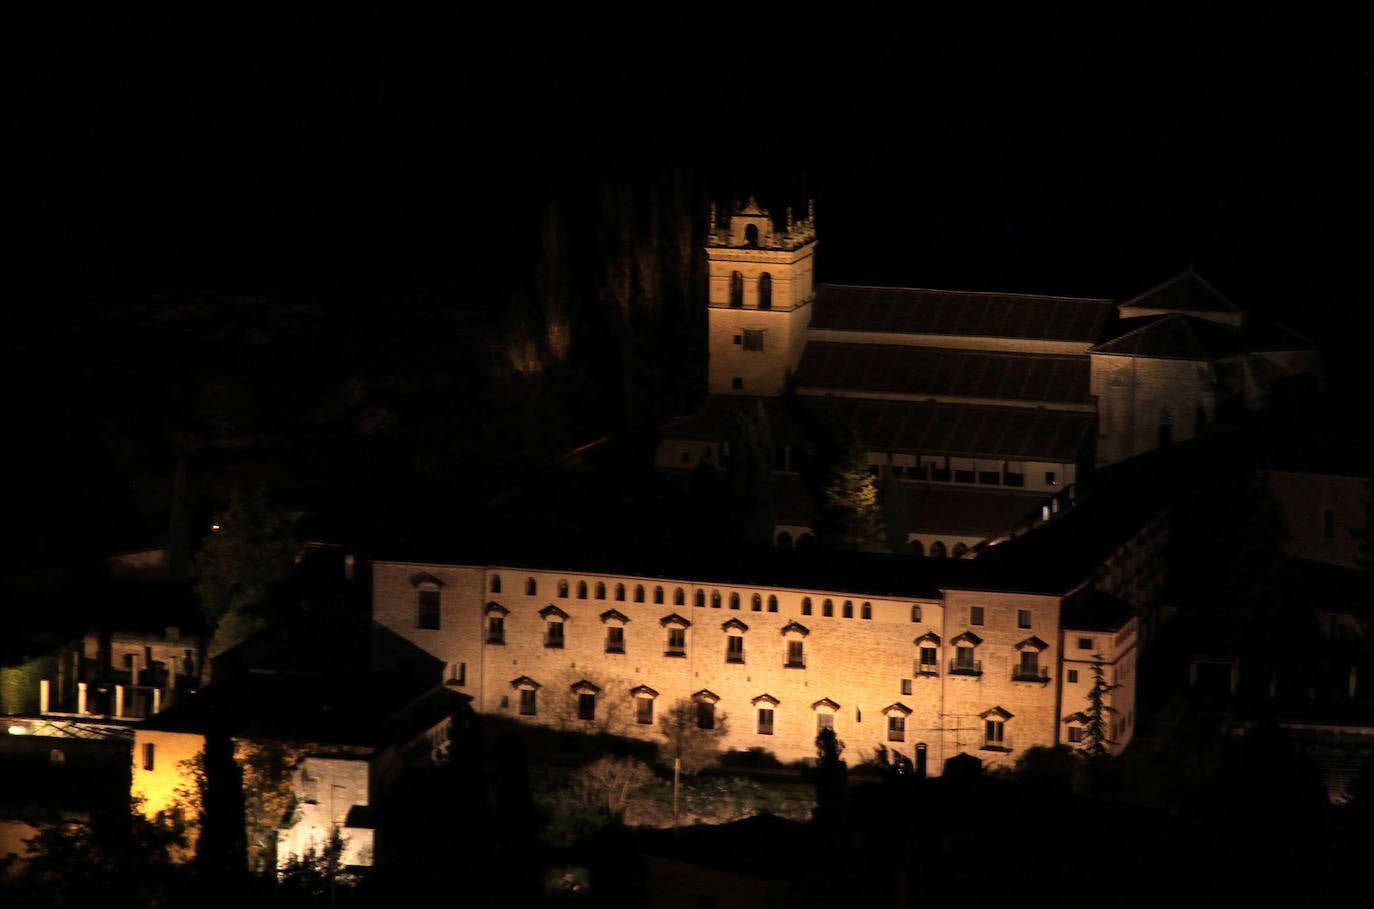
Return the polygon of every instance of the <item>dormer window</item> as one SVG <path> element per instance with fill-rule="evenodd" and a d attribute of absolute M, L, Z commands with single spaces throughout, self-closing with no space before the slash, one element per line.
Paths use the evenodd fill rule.
<path fill-rule="evenodd" d="M 544 646 L 548 648 L 561 649 L 565 646 L 564 626 L 569 614 L 551 604 L 540 611 L 540 615 L 546 622 Z"/>
<path fill-rule="evenodd" d="M 625 654 L 625 638 L 624 629 L 629 620 L 625 615 L 615 610 L 609 610 L 601 615 L 601 620 L 606 627 L 605 646 L 605 652 L 609 654 Z"/>
<path fill-rule="evenodd" d="M 692 624 L 680 615 L 672 614 L 660 619 L 660 623 L 666 630 L 665 656 L 672 657 L 686 657 L 686 629 Z"/>
<path fill-rule="evenodd" d="M 906 721 L 912 712 L 910 708 L 900 702 L 887 706 L 882 712 L 887 718 L 887 741 L 900 743 L 905 741 Z"/>

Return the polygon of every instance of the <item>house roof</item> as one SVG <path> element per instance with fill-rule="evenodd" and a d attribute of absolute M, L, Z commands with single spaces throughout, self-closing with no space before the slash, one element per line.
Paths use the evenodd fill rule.
<path fill-rule="evenodd" d="M 1209 361 L 1246 352 L 1242 336 L 1237 330 L 1206 319 L 1174 313 L 1121 320 L 1117 336 L 1091 348 L 1091 353 L 1170 359 Z"/>
<path fill-rule="evenodd" d="M 1091 361 L 1085 357 L 1062 355 L 1041 355 L 905 346 L 813 341 L 807 344 L 796 374 L 797 387 L 852 392 L 995 399 L 1078 404 L 1088 400 Z"/>
<path fill-rule="evenodd" d="M 1240 310 L 1191 268 L 1121 304 L 1119 309 L 1157 309 L 1183 312 L 1239 313 Z"/>
<path fill-rule="evenodd" d="M 838 285 L 824 285 L 817 290 L 811 324 L 812 329 L 1084 342 L 1095 341 L 1111 313 L 1111 300 L 1033 295 Z"/>

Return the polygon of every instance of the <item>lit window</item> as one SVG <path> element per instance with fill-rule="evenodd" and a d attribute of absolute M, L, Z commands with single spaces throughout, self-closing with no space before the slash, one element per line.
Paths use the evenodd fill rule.
<path fill-rule="evenodd" d="M 972 606 L 970 609 L 970 625 L 980 626 L 984 624 L 984 607 L 980 606 Z"/>
<path fill-rule="evenodd" d="M 489 644 L 504 644 L 504 616 L 494 615 L 488 617 L 487 632 L 486 642 Z"/>
<path fill-rule="evenodd" d="M 1032 617 L 1031 610 L 1027 609 L 1020 609 L 1017 614 L 1018 618 L 1018 628 L 1028 629 L 1032 627 Z"/>
<path fill-rule="evenodd" d="M 758 709 L 758 725 L 757 730 L 759 735 L 773 735 L 774 729 L 774 712 L 772 708 L 761 708 Z"/>
<path fill-rule="evenodd" d="M 440 628 L 440 592 L 436 590 L 419 590 L 418 595 L 417 618 L 417 627 L 421 629 L 436 630 Z"/>

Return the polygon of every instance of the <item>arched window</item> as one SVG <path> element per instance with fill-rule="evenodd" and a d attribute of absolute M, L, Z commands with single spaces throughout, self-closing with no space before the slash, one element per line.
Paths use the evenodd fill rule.
<path fill-rule="evenodd" d="M 705 591 L 698 590 L 695 595 L 695 607 L 705 607 L 706 603 L 705 595 Z"/>
<path fill-rule="evenodd" d="M 685 592 L 681 587 L 675 589 L 673 600 L 674 605 L 680 606 L 685 605 Z"/>
<path fill-rule="evenodd" d="M 525 587 L 526 589 L 526 595 L 532 596 L 537 595 L 537 581 L 533 577 L 527 578 Z"/>
<path fill-rule="evenodd" d="M 615 599 L 618 601 L 624 601 L 626 596 L 625 585 L 617 583 L 615 587 Z"/>
<path fill-rule="evenodd" d="M 729 306 L 732 308 L 743 308 L 744 283 L 744 279 L 741 271 L 733 271 L 730 282 L 730 297 Z"/>
<path fill-rule="evenodd" d="M 606 590 L 604 582 L 597 582 L 595 585 L 595 598 L 599 600 L 604 600 L 606 597 Z"/>
<path fill-rule="evenodd" d="M 495 593 L 501 593 L 501 580 L 500 576 L 495 574 L 491 576 L 490 583 L 490 592 Z"/>
<path fill-rule="evenodd" d="M 791 535 L 788 531 L 783 531 L 778 534 L 776 545 L 782 549 L 791 549 L 793 546 L 793 540 Z"/>
<path fill-rule="evenodd" d="M 664 590 L 662 586 L 656 586 L 654 590 L 653 599 L 653 603 L 660 605 L 664 604 Z"/>
<path fill-rule="evenodd" d="M 579 581 L 577 587 L 577 599 L 586 599 L 588 594 L 588 589 L 585 581 Z"/>
<path fill-rule="evenodd" d="M 922 622 L 922 609 L 920 605 L 913 605 L 911 608 L 911 622 Z"/>
<path fill-rule="evenodd" d="M 853 618 L 854 611 L 852 601 L 846 600 L 842 606 L 842 613 L 844 618 Z"/>
<path fill-rule="evenodd" d="M 808 597 L 803 597 L 801 604 L 801 613 L 808 616 L 812 614 L 812 600 Z"/>
<path fill-rule="evenodd" d="M 733 610 L 740 610 L 740 598 L 738 593 L 732 592 L 729 597 L 729 608 Z"/>
<path fill-rule="evenodd" d="M 833 617 L 834 613 L 834 606 L 833 601 L 829 599 L 824 599 L 822 606 L 822 614 L 826 617 Z"/>
<path fill-rule="evenodd" d="M 713 590 L 711 594 L 711 608 L 720 608 L 722 604 L 721 599 L 721 593 L 717 590 Z"/>
<path fill-rule="evenodd" d="M 966 554 L 969 548 L 962 542 L 958 542 L 953 547 L 951 553 L 953 558 L 959 558 Z"/>
<path fill-rule="evenodd" d="M 770 310 L 772 303 L 772 281 L 771 274 L 765 272 L 759 277 L 758 288 L 759 295 L 758 308 L 761 310 Z"/>
<path fill-rule="evenodd" d="M 770 595 L 768 599 L 768 604 L 767 611 L 771 613 L 778 613 L 778 601 L 776 595 Z"/>
<path fill-rule="evenodd" d="M 866 620 L 872 620 L 872 607 L 870 602 L 864 602 L 861 606 L 861 612 L 860 610 L 861 619 Z"/>
<path fill-rule="evenodd" d="M 946 558 L 946 549 L 945 544 L 941 541 L 937 541 L 931 544 L 929 555 L 933 558 Z"/>
<path fill-rule="evenodd" d="M 558 596 L 561 598 L 567 598 L 569 595 L 569 585 L 566 579 L 561 579 L 558 584 Z"/>
<path fill-rule="evenodd" d="M 909 548 L 912 555 L 922 557 L 925 555 L 924 545 L 919 539 L 910 541 Z"/>
<path fill-rule="evenodd" d="M 643 603 L 645 600 L 645 588 L 641 585 L 636 585 L 634 591 L 634 602 L 639 603 Z"/>

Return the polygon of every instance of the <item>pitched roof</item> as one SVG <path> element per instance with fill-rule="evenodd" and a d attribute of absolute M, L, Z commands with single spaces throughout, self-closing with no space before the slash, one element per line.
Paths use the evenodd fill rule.
<path fill-rule="evenodd" d="M 1018 400 L 1052 403 L 1086 403 L 1089 394 L 1090 360 L 1082 356 L 1025 354 L 906 346 L 812 341 L 807 344 L 795 377 L 799 388 L 853 392 Z"/>
<path fill-rule="evenodd" d="M 1239 309 L 1216 290 L 1190 267 L 1188 270 L 1121 304 L 1120 310 L 1137 308 L 1169 310 L 1179 312 L 1239 313 Z"/>
<path fill-rule="evenodd" d="M 1170 359 L 1209 361 L 1246 352 L 1242 332 L 1206 319 L 1175 313 L 1123 319 L 1119 324 L 1120 332 L 1117 336 L 1093 347 L 1091 353 Z"/>
<path fill-rule="evenodd" d="M 1032 295 L 836 285 L 824 285 L 817 290 L 811 324 L 812 329 L 982 337 L 1094 342 L 1112 313 L 1110 300 Z"/>

